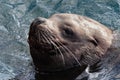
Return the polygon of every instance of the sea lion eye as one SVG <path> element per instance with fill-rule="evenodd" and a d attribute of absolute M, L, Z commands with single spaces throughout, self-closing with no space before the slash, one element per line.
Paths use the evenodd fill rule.
<path fill-rule="evenodd" d="M 73 32 L 72 29 L 66 28 L 65 28 L 63 30 L 63 34 L 67 36 L 71 36 L 75 34 Z"/>

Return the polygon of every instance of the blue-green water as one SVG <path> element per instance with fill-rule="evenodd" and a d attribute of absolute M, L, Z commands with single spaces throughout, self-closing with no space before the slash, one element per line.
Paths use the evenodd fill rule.
<path fill-rule="evenodd" d="M 11 79 L 18 75 L 22 76 L 21 80 L 29 80 L 28 78 L 26 79 L 25 78 L 23 79 L 23 76 L 26 76 L 26 72 L 27 73 L 31 72 L 31 68 L 33 68 L 30 66 L 31 58 L 29 53 L 29 49 L 27 41 L 29 26 L 33 19 L 39 16 L 44 17 L 48 17 L 55 13 L 73 13 L 81 15 L 87 16 L 96 20 L 107 26 L 112 29 L 116 29 L 119 30 L 120 22 L 120 0 L 0 0 L 0 80 L 6 80 Z M 106 75 L 107 74 L 104 74 L 105 77 L 102 75 L 98 75 L 96 80 L 120 80 L 120 64 L 118 63 L 111 73 Z M 110 77 L 111 75 L 116 76 L 116 79 L 112 77 Z M 100 78 L 100 76 L 102 76 L 103 78 Z"/>

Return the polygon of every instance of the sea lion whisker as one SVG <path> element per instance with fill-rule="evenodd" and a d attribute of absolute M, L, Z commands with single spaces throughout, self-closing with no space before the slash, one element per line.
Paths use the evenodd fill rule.
<path fill-rule="evenodd" d="M 51 43 L 48 38 L 49 37 L 45 36 L 46 35 L 42 33 L 42 34 L 44 38 L 48 44 L 52 44 Z"/>
<path fill-rule="evenodd" d="M 63 46 L 63 44 L 60 44 L 60 42 L 55 43 L 54 40 L 53 42 L 59 46 L 66 52 L 66 51 Z M 54 39 L 53 36 L 50 35 L 49 38 L 51 38 L 51 40 Z"/>
<path fill-rule="evenodd" d="M 43 41 L 44 43 L 45 40 L 42 33 L 39 31 L 38 32 L 38 41 L 40 42 Z M 40 40 L 41 38 L 41 41 Z"/>
<path fill-rule="evenodd" d="M 42 33 L 41 35 L 43 40 L 43 42 L 45 42 L 49 43 L 49 42 Z"/>
<path fill-rule="evenodd" d="M 71 55 L 76 61 L 79 65 L 81 65 L 79 61 L 73 53 L 62 43 L 60 42 L 56 42 L 60 44 L 57 45 L 61 45 L 62 49 L 69 52 Z M 51 37 L 52 39 L 52 36 Z"/>
<path fill-rule="evenodd" d="M 40 42 L 40 38 L 39 34 L 40 36 L 39 29 L 38 31 L 37 29 L 35 34 L 38 38 L 38 42 Z"/>
<path fill-rule="evenodd" d="M 65 65 L 65 61 L 64 56 L 59 48 L 50 38 L 50 37 L 47 38 L 50 40 L 51 44 L 53 44 L 54 47 L 56 47 L 60 54 L 62 58 L 63 62 L 64 66 Z M 47 35 L 45 33 L 44 35 L 47 37 Z"/>
<path fill-rule="evenodd" d="M 43 36 L 42 32 L 38 30 L 36 32 L 38 36 L 38 41 L 41 42 L 41 41 L 44 42 L 46 41 L 44 37 Z"/>
<path fill-rule="evenodd" d="M 53 43 L 55 45 L 58 50 L 61 55 L 63 62 L 64 66 L 65 65 L 65 61 L 64 56 L 59 48 L 58 46 L 57 48 L 57 46 L 54 42 L 50 42 Z"/>
<path fill-rule="evenodd" d="M 71 55 L 76 61 L 79 65 L 81 65 L 79 61 L 73 53 L 64 45 L 62 44 L 64 43 L 58 42 L 60 46 L 60 43 L 62 48 L 64 48 L 62 49 L 69 52 Z M 67 50 L 65 50 L 65 49 L 66 49 Z"/>
<path fill-rule="evenodd" d="M 76 61 L 79 65 L 80 67 L 81 65 L 79 61 L 73 53 L 64 45 L 63 46 L 66 50 L 67 48 L 67 52 L 68 50 L 71 55 Z"/>

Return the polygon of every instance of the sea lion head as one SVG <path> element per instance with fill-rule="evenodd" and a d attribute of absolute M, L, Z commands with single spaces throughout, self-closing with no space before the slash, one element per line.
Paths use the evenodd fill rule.
<path fill-rule="evenodd" d="M 62 70 L 76 66 L 88 65 L 92 65 L 100 59 L 106 52 L 111 45 L 112 41 L 112 31 L 103 25 L 93 20 L 86 17 L 81 16 L 73 14 L 67 14 L 63 13 L 65 14 L 56 14 L 47 19 L 39 17 L 34 20 L 31 25 L 30 28 L 28 41 L 30 46 L 30 52 L 33 59 L 33 61 L 36 67 L 41 71 L 57 71 Z"/>

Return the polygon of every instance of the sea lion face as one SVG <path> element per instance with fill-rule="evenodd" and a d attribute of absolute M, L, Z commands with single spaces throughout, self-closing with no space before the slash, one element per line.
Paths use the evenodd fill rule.
<path fill-rule="evenodd" d="M 37 68 L 42 71 L 51 71 L 62 70 L 76 66 L 88 65 L 92 65 L 93 64 L 100 59 L 102 55 L 104 55 L 107 50 L 110 46 L 112 41 L 112 34 L 110 30 L 99 23 L 96 22 L 88 18 L 81 16 L 80 16 L 73 14 L 56 14 L 47 19 L 43 18 L 38 18 L 34 20 L 30 27 L 29 38 L 28 37 L 30 48 L 30 52 L 34 63 Z M 109 35 L 109 39 L 107 41 L 106 39 Z M 99 30 L 100 28 L 100 32 Z"/>

